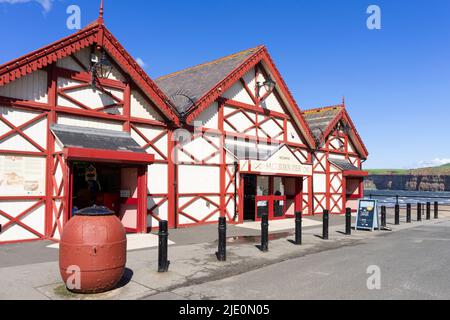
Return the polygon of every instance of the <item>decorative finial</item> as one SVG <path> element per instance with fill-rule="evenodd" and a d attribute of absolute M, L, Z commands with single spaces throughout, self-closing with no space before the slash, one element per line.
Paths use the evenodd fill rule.
<path fill-rule="evenodd" d="M 99 21 L 103 22 L 104 18 L 103 20 L 104 10 L 104 0 L 101 0 L 99 14 Z"/>
<path fill-rule="evenodd" d="M 342 102 L 342 104 L 345 108 L 346 104 L 345 95 L 344 97 L 343 95 Z"/>

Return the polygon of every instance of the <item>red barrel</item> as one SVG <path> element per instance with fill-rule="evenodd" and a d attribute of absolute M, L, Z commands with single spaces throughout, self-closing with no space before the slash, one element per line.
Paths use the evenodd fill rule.
<path fill-rule="evenodd" d="M 122 278 L 125 271 L 126 261 L 126 248 L 127 244 L 126 233 L 122 224 L 112 211 L 104 207 L 98 207 L 94 206 L 77 212 L 64 228 L 60 244 L 60 255 L 59 259 L 61 276 L 70 291 L 77 293 L 89 294 L 105 292 L 114 289 Z"/>

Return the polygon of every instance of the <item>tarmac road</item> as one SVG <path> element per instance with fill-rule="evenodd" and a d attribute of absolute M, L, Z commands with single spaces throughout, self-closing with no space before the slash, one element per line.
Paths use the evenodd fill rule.
<path fill-rule="evenodd" d="M 375 238 L 366 240 L 359 244 L 348 247 L 343 247 L 306 256 L 273 265 L 226 279 L 183 288 L 149 297 L 151 299 L 244 299 L 255 299 L 259 300 L 272 299 L 398 299 L 450 299 L 450 222 L 446 221 L 435 224 L 424 225 Z M 380 289 L 369 290 L 367 284 L 369 276 L 368 271 L 369 266 L 378 266 L 380 273 Z"/>

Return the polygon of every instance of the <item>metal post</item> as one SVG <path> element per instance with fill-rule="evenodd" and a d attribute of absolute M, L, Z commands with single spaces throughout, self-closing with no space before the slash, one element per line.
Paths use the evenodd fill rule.
<path fill-rule="evenodd" d="M 295 228 L 296 226 L 295 233 L 295 240 L 294 244 L 299 245 L 303 244 L 302 243 L 302 212 L 300 211 L 301 212 L 296 212 L 295 217 L 296 215 L 295 224 Z"/>
<path fill-rule="evenodd" d="M 262 215 L 261 226 L 261 248 L 260 248 L 262 252 L 266 252 L 269 250 L 268 247 L 269 226 L 269 218 L 267 213 L 265 213 Z"/>
<path fill-rule="evenodd" d="M 411 214 L 412 208 L 410 203 L 408 203 L 407 206 L 407 219 L 406 217 L 407 223 L 411 223 Z"/>
<path fill-rule="evenodd" d="M 422 221 L 424 216 L 425 216 L 426 208 L 426 203 L 423 203 L 421 207 L 422 209 Z"/>
<path fill-rule="evenodd" d="M 160 221 L 159 226 L 159 240 L 158 261 L 158 272 L 161 273 L 168 272 L 170 263 L 170 261 L 168 261 L 168 222 L 166 221 Z"/>
<path fill-rule="evenodd" d="M 440 203 L 436 202 L 434 204 L 434 217 L 435 219 L 439 219 L 439 204 Z"/>
<path fill-rule="evenodd" d="M 386 206 L 382 206 L 381 209 L 381 226 L 382 228 L 386 228 L 387 224 L 387 219 Z"/>
<path fill-rule="evenodd" d="M 226 229 L 227 231 L 226 218 L 224 217 L 220 217 L 219 220 L 219 224 L 218 231 L 219 235 L 218 246 L 218 252 L 216 252 L 216 256 L 219 261 L 226 261 Z"/>
<path fill-rule="evenodd" d="M 396 203 L 398 206 L 399 202 L 399 195 L 396 195 Z"/>
<path fill-rule="evenodd" d="M 422 221 L 422 207 L 421 203 L 418 203 L 417 206 L 417 221 L 420 221 L 418 222 Z"/>
<path fill-rule="evenodd" d="M 324 210 L 323 213 L 323 240 L 328 240 L 329 238 L 329 212 L 328 210 Z"/>
<path fill-rule="evenodd" d="M 427 220 L 431 220 L 431 203 L 429 202 L 427 202 L 426 207 L 426 218 Z"/>
<path fill-rule="evenodd" d="M 351 227 L 352 219 L 352 210 L 351 208 L 347 208 L 346 211 L 346 235 L 351 235 L 352 231 Z"/>
<path fill-rule="evenodd" d="M 399 204 L 396 204 L 395 207 L 395 225 L 400 225 L 400 208 Z"/>

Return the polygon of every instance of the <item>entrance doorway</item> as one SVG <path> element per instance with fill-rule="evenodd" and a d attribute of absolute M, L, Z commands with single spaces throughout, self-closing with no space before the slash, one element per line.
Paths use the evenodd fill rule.
<path fill-rule="evenodd" d="M 301 178 L 290 177 L 268 176 L 246 175 L 244 178 L 244 220 L 260 221 L 263 214 L 269 214 L 269 220 L 275 220 L 284 219 L 288 217 L 293 217 L 298 206 L 301 206 L 302 188 L 302 182 Z"/>
<path fill-rule="evenodd" d="M 139 181 L 143 171 L 142 166 L 125 164 L 94 162 L 74 161 L 70 163 L 71 180 L 70 187 L 70 219 L 76 211 L 93 206 L 103 206 L 113 211 L 122 222 L 127 232 L 138 232 L 143 229 L 142 225 L 147 223 L 141 219 L 143 206 L 139 202 L 139 195 L 141 191 L 139 185 Z"/>

